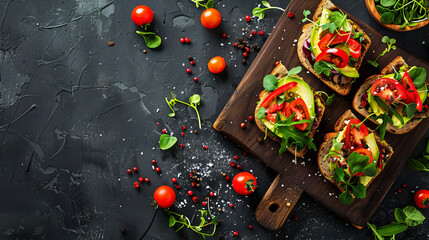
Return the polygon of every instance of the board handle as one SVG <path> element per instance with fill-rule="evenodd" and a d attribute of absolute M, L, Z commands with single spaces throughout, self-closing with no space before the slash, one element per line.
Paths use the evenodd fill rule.
<path fill-rule="evenodd" d="M 272 230 L 276 230 L 283 226 L 285 221 L 302 194 L 303 190 L 297 185 L 288 180 L 283 174 L 278 174 L 256 209 L 255 216 L 258 223 L 262 226 L 268 229 Z"/>

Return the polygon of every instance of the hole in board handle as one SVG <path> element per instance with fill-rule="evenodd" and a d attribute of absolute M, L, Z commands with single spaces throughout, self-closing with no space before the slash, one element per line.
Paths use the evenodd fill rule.
<path fill-rule="evenodd" d="M 273 203 L 269 206 L 269 210 L 274 213 L 275 212 L 278 210 L 279 206 L 278 204 L 274 203 Z"/>

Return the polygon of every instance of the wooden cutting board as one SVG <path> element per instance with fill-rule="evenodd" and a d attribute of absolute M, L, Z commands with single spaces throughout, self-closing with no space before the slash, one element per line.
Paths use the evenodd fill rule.
<path fill-rule="evenodd" d="M 253 117 L 259 93 L 263 90 L 262 81 L 263 77 L 271 72 L 274 67 L 276 61 L 280 61 L 289 69 L 301 65 L 297 55 L 296 42 L 301 34 L 303 11 L 308 8 L 313 14 L 319 2 L 318 0 L 292 0 L 279 20 L 273 31 L 214 124 L 214 128 L 223 134 L 246 151 L 279 173 L 257 210 L 256 218 L 265 227 L 275 229 L 280 227 L 303 191 L 325 206 L 340 217 L 358 227 L 364 226 L 376 210 L 390 188 L 415 147 L 429 128 L 428 119 L 422 122 L 411 132 L 405 135 L 386 134 L 386 139 L 394 149 L 395 153 L 383 171 L 369 187 L 367 191 L 367 197 L 361 200 L 355 200 L 351 205 L 343 205 L 337 198 L 340 192 L 334 185 L 326 181 L 318 169 L 316 152 L 310 150 L 304 158 L 298 158 L 298 164 L 293 163 L 294 156 L 288 153 L 278 156 L 279 144 L 268 138 L 261 143 L 256 140 L 260 137 L 264 138 L 264 133 L 259 130 L 255 123 L 248 123 L 245 129 L 240 128 L 240 123 L 245 121 L 251 114 Z M 395 51 L 391 51 L 379 60 L 379 68 L 374 68 L 365 61 L 369 59 L 375 59 L 387 46 L 381 42 L 382 35 L 349 14 L 348 14 L 368 35 L 372 41 L 370 48 L 366 55 L 360 70 L 361 77 L 353 84 L 353 88 L 349 96 L 343 97 L 337 94 L 332 105 L 328 107 L 318 131 L 315 136 L 315 143 L 318 147 L 322 142 L 324 134 L 334 131 L 333 124 L 348 109 L 352 109 L 352 99 L 361 82 L 369 76 L 379 73 L 381 69 L 397 56 L 403 56 L 407 64 L 425 67 L 429 72 L 429 64 L 409 53 L 400 47 Z M 332 93 L 330 89 L 303 67 L 303 71 L 299 75 L 305 79 L 314 89 Z M 292 19 L 287 16 L 289 11 L 296 13 Z M 368 126 L 375 130 L 375 125 L 368 121 Z M 354 112 L 361 120 L 364 118 Z"/>

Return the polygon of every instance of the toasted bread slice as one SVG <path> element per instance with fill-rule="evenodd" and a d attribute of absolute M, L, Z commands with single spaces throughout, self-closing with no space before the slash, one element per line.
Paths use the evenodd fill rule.
<path fill-rule="evenodd" d="M 352 104 L 354 109 L 363 116 L 366 117 L 371 113 L 368 112 L 366 107 L 361 106 L 361 101 L 362 97 L 366 92 L 372 85 L 376 80 L 385 75 L 394 73 L 396 71 L 402 66 L 407 65 L 403 58 L 399 55 L 382 70 L 380 75 L 375 75 L 368 77 L 360 87 L 356 93 L 353 100 Z M 424 112 L 426 113 L 417 114 L 408 122 L 401 128 L 394 126 L 387 122 L 386 130 L 391 133 L 396 134 L 404 134 L 409 132 L 415 128 L 423 119 L 429 117 L 429 111 Z M 369 119 L 373 122 L 378 125 L 380 124 L 370 117 Z"/>
<path fill-rule="evenodd" d="M 327 159 L 324 160 L 324 158 L 332 147 L 333 143 L 333 138 L 335 138 L 337 132 L 340 132 L 343 128 L 347 126 L 347 121 L 351 119 L 357 117 L 348 109 L 337 121 L 335 124 L 335 129 L 336 133 L 327 133 L 324 141 L 321 145 L 319 149 L 318 156 L 318 163 L 320 170 L 326 179 L 330 181 L 331 183 L 335 185 L 343 192 L 344 190 L 341 186 L 336 183 L 332 178 L 333 176 L 330 170 L 330 161 Z M 387 160 L 384 162 L 388 162 L 394 152 L 390 145 L 386 141 L 381 141 L 379 137 L 376 134 L 375 136 L 380 152 L 386 156 Z M 371 179 L 366 186 L 367 188 L 371 184 L 376 177 L 382 172 L 380 170 L 375 177 Z"/>
<path fill-rule="evenodd" d="M 351 84 L 344 85 L 336 83 L 323 74 L 318 74 L 313 67 L 311 63 L 307 58 L 303 50 L 303 46 L 305 41 L 310 38 L 314 25 L 312 22 L 303 26 L 302 33 L 299 39 L 298 43 L 297 48 L 299 59 L 303 66 L 313 73 L 317 77 L 329 87 L 333 90 L 339 94 L 344 96 L 349 94 L 352 86 Z M 361 55 L 358 60 L 359 61 L 354 65 L 358 71 L 362 63 L 364 57 L 369 48 L 371 41 L 367 34 L 356 24 L 352 20 L 348 19 L 349 22 L 355 27 L 356 31 L 363 33 L 364 39 L 362 43 Z M 331 1 L 327 0 L 322 0 L 318 6 L 313 16 L 313 20 L 315 23 L 320 16 L 324 7 L 332 11 L 339 10 Z"/>
<path fill-rule="evenodd" d="M 315 109 L 321 108 L 321 111 L 316 111 L 316 118 L 313 120 L 317 122 L 317 126 L 319 126 L 323 116 L 325 109 L 325 103 L 321 96 L 313 90 L 313 92 L 315 99 Z M 266 129 L 265 125 L 263 124 L 261 120 L 257 118 L 257 113 L 259 109 L 260 105 L 263 101 L 270 93 L 264 90 L 259 96 L 260 100 L 255 110 L 255 121 L 258 127 L 261 131 L 265 133 Z M 280 63 L 275 67 L 271 73 L 273 75 L 278 79 L 280 79 L 286 76 L 288 72 L 285 66 Z M 287 147 L 288 151 L 293 154 L 297 157 L 301 157 L 304 156 L 308 149 L 307 145 L 306 147 L 300 150 L 295 150 L 295 148 L 291 148 Z M 273 140 L 280 143 L 283 141 L 279 137 L 267 130 L 267 135 Z M 318 128 L 313 128 L 308 135 L 309 139 L 313 137 L 317 129 Z M 299 76 L 295 75 L 294 77 L 301 78 Z"/>

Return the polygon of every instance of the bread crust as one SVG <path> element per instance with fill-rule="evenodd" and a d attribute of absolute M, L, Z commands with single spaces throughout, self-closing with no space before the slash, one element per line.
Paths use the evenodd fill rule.
<path fill-rule="evenodd" d="M 333 90 L 339 94 L 344 96 L 349 94 L 352 87 L 352 84 L 342 85 L 338 84 L 332 81 L 327 77 L 323 75 L 318 74 L 311 63 L 307 58 L 304 53 L 303 48 L 304 43 L 311 35 L 314 25 L 312 22 L 303 26 L 302 33 L 299 39 L 297 46 L 297 50 L 300 62 L 306 68 L 329 87 Z M 356 68 L 358 71 L 362 63 L 364 57 L 369 48 L 371 41 L 367 34 L 356 24 L 352 20 L 348 19 L 351 24 L 355 27 L 358 32 L 363 32 L 364 40 L 362 44 L 361 54 L 356 65 Z M 322 0 L 318 6 L 313 16 L 313 20 L 315 23 L 320 16 L 322 12 L 323 8 L 327 8 L 332 11 L 339 10 L 333 3 L 328 0 Z"/>
<path fill-rule="evenodd" d="M 258 117 L 257 119 L 257 113 L 263 101 L 270 93 L 264 90 L 259 95 L 260 100 L 255 109 L 254 116 L 256 124 L 261 131 L 265 133 L 266 129 L 265 125 L 262 122 Z M 321 111 L 318 113 L 317 118 L 313 119 L 318 123 L 318 127 L 322 119 L 325 109 L 325 103 L 321 96 L 313 90 L 313 94 L 315 98 L 315 109 L 321 108 Z M 285 66 L 280 63 L 275 67 L 271 73 L 273 75 L 278 79 L 280 79 L 286 76 L 288 72 Z M 308 150 L 308 146 L 305 146 L 303 149 L 295 151 L 295 148 L 286 147 L 288 151 L 293 154 L 297 157 L 303 157 Z M 267 135 L 273 140 L 281 144 L 282 140 L 274 134 L 272 134 L 267 129 Z M 308 135 L 309 139 L 313 137 L 317 129 L 318 128 L 313 128 Z M 322 104 L 318 104 L 320 100 Z M 296 75 L 294 76 L 303 79 Z"/>
<path fill-rule="evenodd" d="M 376 80 L 385 75 L 393 73 L 398 70 L 402 66 L 407 65 L 403 58 L 399 55 L 382 70 L 380 75 L 374 75 L 367 78 L 357 91 L 353 99 L 352 105 L 355 110 L 360 114 L 366 118 L 370 114 L 366 107 L 361 106 L 361 98 L 372 85 Z M 405 134 L 413 130 L 423 119 L 422 117 L 429 117 L 429 111 L 426 111 L 425 115 L 416 114 L 414 117 L 401 128 L 394 126 L 387 122 L 386 130 L 391 133 L 396 134 Z M 373 122 L 378 125 L 380 124 L 370 117 L 369 120 Z"/>
<path fill-rule="evenodd" d="M 330 161 L 328 160 L 324 160 L 324 158 L 332 147 L 333 142 L 333 138 L 335 138 L 337 133 L 341 131 L 347 125 L 346 121 L 357 117 L 348 109 L 337 121 L 335 124 L 335 133 L 327 133 L 325 136 L 324 141 L 321 145 L 319 149 L 318 156 L 318 162 L 319 168 L 324 177 L 329 181 L 336 186 L 343 192 L 345 190 L 341 186 L 336 183 L 332 178 L 332 174 L 329 167 Z M 381 152 L 387 156 L 386 165 L 390 159 L 394 152 L 391 146 L 385 141 L 381 141 L 379 137 L 375 134 L 376 141 L 379 148 Z M 370 186 L 370 185 L 381 172 L 381 170 L 366 186 L 366 187 Z"/>

